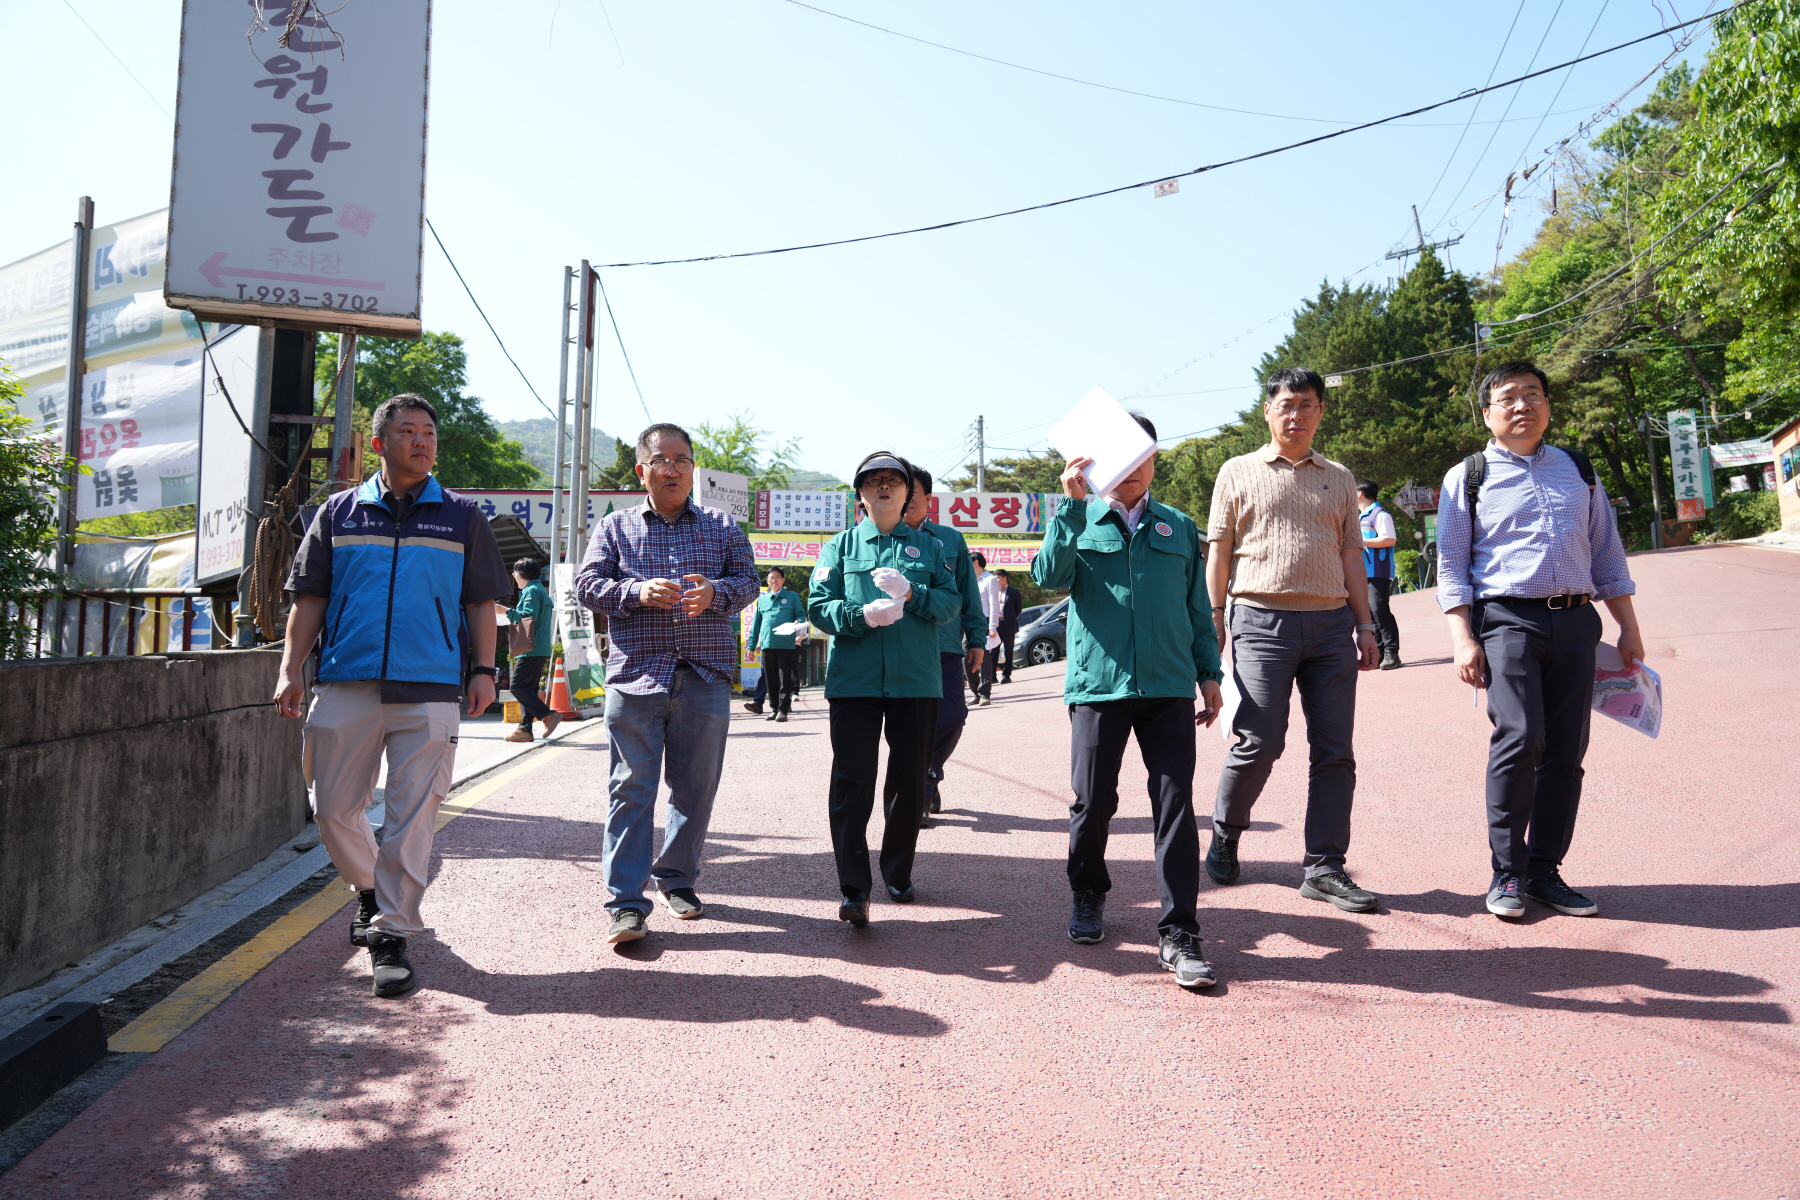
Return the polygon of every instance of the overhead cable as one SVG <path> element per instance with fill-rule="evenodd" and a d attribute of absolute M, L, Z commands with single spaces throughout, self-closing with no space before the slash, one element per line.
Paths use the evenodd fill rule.
<path fill-rule="evenodd" d="M 643 394 L 627 351 L 623 342 L 621 333 L 605 290 L 602 278 L 596 269 L 594 276 L 619 348 L 635 390 L 647 419 L 654 423 Z"/>
<path fill-rule="evenodd" d="M 1441 108 L 1622 50 L 1756 3 L 1761 0 L 1742 0 L 1715 16 L 1695 18 L 1584 56 L 1479 89 L 1472 89 L 1445 100 L 1284 145 L 1187 170 L 1080 195 L 979 216 L 889 232 L 747 252 L 725 253 L 679 258 L 598 264 L 606 269 L 687 264 L 764 256 L 862 243 L 946 229 L 1040 211 L 1150 187 L 1174 179 L 1195 176 L 1288 152 Z"/>
<path fill-rule="evenodd" d="M 426 225 L 434 240 L 458 279 L 476 310 L 495 338 L 502 352 L 518 373 L 535 399 L 554 420 L 557 415 L 542 399 L 506 346 L 494 325 L 488 317 L 430 221 L 427 217 Z"/>

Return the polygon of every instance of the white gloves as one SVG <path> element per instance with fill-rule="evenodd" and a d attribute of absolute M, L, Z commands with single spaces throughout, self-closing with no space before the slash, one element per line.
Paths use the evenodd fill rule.
<path fill-rule="evenodd" d="M 891 567 L 877 567 L 871 573 L 871 579 L 875 586 L 888 596 L 897 599 L 904 599 L 910 590 L 911 585 L 902 573 Z"/>
<path fill-rule="evenodd" d="M 866 624 L 873 629 L 892 624 L 899 620 L 904 613 L 904 603 L 896 598 L 889 597 L 862 605 L 862 616 Z"/>

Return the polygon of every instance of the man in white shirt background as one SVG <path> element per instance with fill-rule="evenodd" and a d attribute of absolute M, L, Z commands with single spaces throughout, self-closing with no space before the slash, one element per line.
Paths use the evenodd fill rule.
<path fill-rule="evenodd" d="M 1369 479 L 1357 480 L 1357 488 L 1361 502 L 1359 514 L 1369 607 L 1377 628 L 1376 635 L 1381 654 L 1380 669 L 1387 670 L 1401 667 L 1397 623 L 1391 612 L 1389 600 L 1396 578 L 1395 560 L 1396 530 L 1392 516 L 1378 500 L 1379 485 Z"/>
<path fill-rule="evenodd" d="M 969 671 L 970 687 L 974 694 L 974 706 L 990 705 L 994 680 L 998 631 L 1004 608 L 1006 584 L 999 576 L 988 571 L 985 556 L 977 550 L 969 555 L 975 570 L 975 582 L 989 626 L 988 640 L 982 664 Z"/>

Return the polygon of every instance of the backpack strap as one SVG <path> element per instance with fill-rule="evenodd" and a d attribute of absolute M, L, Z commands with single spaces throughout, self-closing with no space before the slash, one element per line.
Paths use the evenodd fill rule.
<path fill-rule="evenodd" d="M 1477 452 L 1466 457 L 1463 463 L 1465 471 L 1464 492 L 1470 517 L 1472 539 L 1475 515 L 1478 503 L 1480 490 L 1485 479 L 1486 467 L 1485 452 Z"/>
<path fill-rule="evenodd" d="M 1560 449 L 1572 459 L 1582 479 L 1592 493 L 1597 485 L 1597 476 L 1591 459 L 1587 453 L 1581 450 L 1567 447 L 1553 447 Z"/>

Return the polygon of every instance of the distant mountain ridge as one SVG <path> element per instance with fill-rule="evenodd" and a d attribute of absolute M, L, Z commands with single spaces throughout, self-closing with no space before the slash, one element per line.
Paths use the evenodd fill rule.
<path fill-rule="evenodd" d="M 519 443 L 523 448 L 525 456 L 544 475 L 546 482 L 551 478 L 555 451 L 556 422 L 549 417 L 495 423 L 503 437 Z M 594 468 L 603 470 L 612 466 L 612 450 L 615 440 L 613 436 L 596 428 L 594 432 Z"/>

